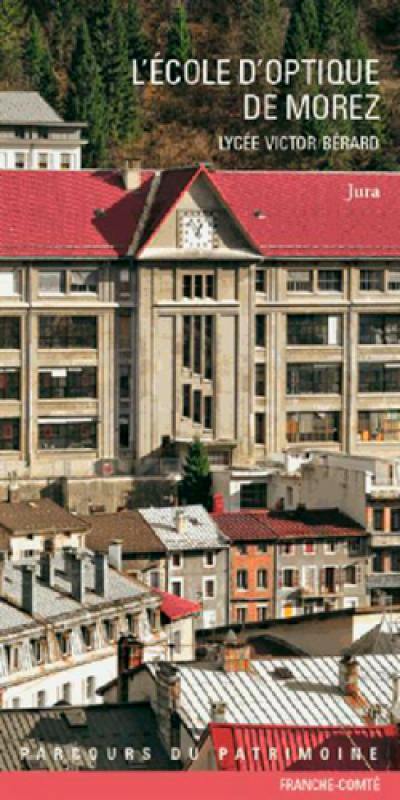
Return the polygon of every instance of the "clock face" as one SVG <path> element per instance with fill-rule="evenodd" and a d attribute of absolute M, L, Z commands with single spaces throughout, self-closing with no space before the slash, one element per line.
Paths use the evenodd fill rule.
<path fill-rule="evenodd" d="M 180 246 L 187 250 L 211 250 L 214 246 L 216 226 L 215 221 L 215 215 L 211 212 L 191 211 L 181 213 L 179 223 L 180 223 L 179 236 Z"/>

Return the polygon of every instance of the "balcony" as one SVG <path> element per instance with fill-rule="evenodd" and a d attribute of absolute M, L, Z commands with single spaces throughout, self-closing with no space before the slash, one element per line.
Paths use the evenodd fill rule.
<path fill-rule="evenodd" d="M 400 573 L 376 573 L 367 577 L 367 590 L 390 589 L 395 589 L 400 588 Z"/>
<path fill-rule="evenodd" d="M 388 533 L 379 533 L 373 532 L 371 538 L 371 545 L 373 548 L 392 547 L 400 547 L 400 532 Z"/>

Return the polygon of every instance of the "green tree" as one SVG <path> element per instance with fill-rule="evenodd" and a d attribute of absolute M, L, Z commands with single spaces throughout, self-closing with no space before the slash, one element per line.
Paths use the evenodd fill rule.
<path fill-rule="evenodd" d="M 283 16 L 281 0 L 246 0 L 242 5 L 241 17 L 242 37 L 242 53 L 270 57 L 278 56 L 280 53 Z"/>
<path fill-rule="evenodd" d="M 120 10 L 116 7 L 112 20 L 112 28 L 113 34 L 109 56 L 104 71 L 107 86 L 110 126 L 110 139 L 113 144 L 117 144 L 136 133 L 138 128 L 138 118 L 137 95 L 131 79 L 131 74 L 128 53 L 128 40 L 125 20 Z"/>
<path fill-rule="evenodd" d="M 299 0 L 291 16 L 286 36 L 284 51 L 284 58 L 288 58 L 300 59 L 304 57 L 311 51 L 317 49 L 320 43 L 320 24 L 316 2 L 315 0 Z"/>
<path fill-rule="evenodd" d="M 211 505 L 211 478 L 209 462 L 206 448 L 198 439 L 194 439 L 189 449 L 187 457 L 183 469 L 183 479 L 180 485 L 180 500 L 187 504 L 200 504 L 209 509 Z"/>
<path fill-rule="evenodd" d="M 29 22 L 29 33 L 25 49 L 25 68 L 32 88 L 39 92 L 51 105 L 57 107 L 59 98 L 58 86 L 48 45 L 35 12 L 32 12 Z"/>
<path fill-rule="evenodd" d="M 175 59 L 183 63 L 192 57 L 192 47 L 191 36 L 188 24 L 186 11 L 183 5 L 179 4 L 173 12 L 167 34 L 166 59 Z"/>
<path fill-rule="evenodd" d="M 148 40 L 144 33 L 141 12 L 137 0 L 128 0 L 127 13 L 128 56 L 130 60 L 137 59 L 139 64 L 145 59 L 149 58 L 150 54 L 150 48 Z"/>
<path fill-rule="evenodd" d="M 103 87 L 99 69 L 92 48 L 87 24 L 84 20 L 78 28 L 75 46 L 72 56 L 69 78 L 69 89 L 66 100 L 66 115 L 69 120 L 87 121 L 89 143 L 85 149 L 85 161 L 88 166 L 96 166 L 104 164 L 106 153 L 107 114 Z"/>
<path fill-rule="evenodd" d="M 15 84 L 22 80 L 23 76 L 22 57 L 22 30 L 24 19 L 24 9 L 21 0 L 2 0 L 0 7 L 0 70 L 1 80 L 8 83 L 11 87 L 15 88 Z"/>

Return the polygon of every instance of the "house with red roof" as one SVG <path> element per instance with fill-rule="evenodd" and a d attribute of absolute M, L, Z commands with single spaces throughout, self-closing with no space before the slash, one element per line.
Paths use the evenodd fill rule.
<path fill-rule="evenodd" d="M 170 661 L 192 661 L 196 659 L 195 618 L 199 616 L 201 609 L 200 604 L 168 592 L 155 589 L 153 591 L 161 597 L 160 613 L 161 615 L 161 624 L 167 635 L 169 654 Z"/>

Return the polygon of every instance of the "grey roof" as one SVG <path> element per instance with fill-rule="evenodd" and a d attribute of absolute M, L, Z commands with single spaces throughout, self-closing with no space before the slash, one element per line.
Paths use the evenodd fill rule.
<path fill-rule="evenodd" d="M 16 629 L 29 627 L 34 628 L 38 627 L 37 623 L 26 613 L 11 605 L 5 601 L 0 600 L 0 635 L 10 633 Z"/>
<path fill-rule="evenodd" d="M 198 738 L 210 720 L 211 703 L 216 702 L 226 703 L 226 721 L 231 723 L 262 724 L 328 725 L 365 724 L 365 708 L 360 708 L 358 714 L 355 706 L 349 704 L 339 688 L 339 657 L 274 659 L 251 662 L 251 671 L 231 672 L 191 665 L 176 665 L 181 679 L 181 718 Z M 388 710 L 392 703 L 392 676 L 400 673 L 400 655 L 382 656 L 361 656 L 357 659 L 360 666 L 360 692 L 370 705 L 379 705 Z M 279 667 L 289 669 L 293 677 L 289 679 L 282 679 L 276 671 Z M 156 665 L 148 664 L 145 668 L 155 675 Z"/>
<path fill-rule="evenodd" d="M 87 769 L 104 770 L 172 770 L 174 765 L 167 756 L 158 736 L 155 719 L 148 703 L 121 705 L 103 705 L 82 707 L 66 707 L 59 706 L 47 709 L 17 710 L 0 710 L 0 771 L 13 771 L 42 769 L 56 771 Z M 124 749 L 129 747 L 140 753 L 145 746 L 151 748 L 151 759 L 126 762 L 123 756 Z M 117 757 L 114 761 L 107 758 L 107 748 L 117 748 Z M 92 748 L 98 748 L 98 759 L 94 762 L 90 759 L 88 751 Z M 78 747 L 81 761 L 74 761 L 71 752 L 73 746 Z M 57 747 L 62 748 L 64 758 L 59 760 L 53 756 Z M 21 747 L 29 748 L 29 756 L 21 761 Z M 39 746 L 45 751 L 45 757 L 42 761 L 37 759 Z"/>
<path fill-rule="evenodd" d="M 4 91 L 0 93 L 0 122 L 43 123 L 59 123 L 63 121 L 62 119 L 54 110 L 41 96 L 38 92 L 28 91 Z"/>
<path fill-rule="evenodd" d="M 179 550 L 213 549 L 224 547 L 228 547 L 228 543 L 221 533 L 211 517 L 202 505 L 188 505 L 190 506 L 139 509 L 142 516 L 152 528 L 166 548 L 171 551 Z M 185 532 L 178 532 L 176 522 L 176 514 L 184 512 L 186 523 Z"/>
<path fill-rule="evenodd" d="M 115 602 L 134 600 L 151 590 L 111 568 L 109 572 L 109 588 L 107 597 L 103 597 L 94 593 L 94 563 L 92 554 L 87 553 L 86 562 L 86 596 L 83 606 L 71 596 L 71 582 L 64 570 L 64 558 L 62 553 L 56 553 L 54 557 L 56 570 L 55 587 L 50 588 L 37 578 L 36 593 L 36 609 L 35 616 L 42 620 L 53 620 L 64 614 L 73 614 L 85 608 L 92 609 L 97 606 L 111 604 Z M 22 592 L 22 569 L 18 566 L 9 562 L 5 565 L 4 590 L 12 603 L 21 606 Z"/>
<path fill-rule="evenodd" d="M 388 618 L 384 617 L 379 623 L 354 642 L 342 652 L 346 654 L 356 656 L 360 655 L 375 654 L 375 655 L 400 654 L 400 633 L 399 626 L 393 623 Z"/>

